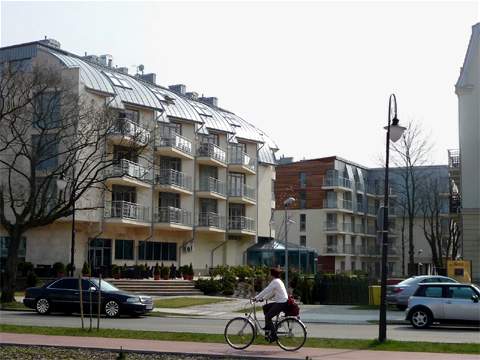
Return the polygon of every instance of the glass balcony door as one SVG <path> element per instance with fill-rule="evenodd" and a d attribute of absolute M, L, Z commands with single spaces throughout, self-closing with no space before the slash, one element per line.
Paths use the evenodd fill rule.
<path fill-rule="evenodd" d="M 245 181 L 245 175 L 241 173 L 230 173 L 229 176 L 229 192 L 231 196 L 244 196 L 243 192 Z"/>

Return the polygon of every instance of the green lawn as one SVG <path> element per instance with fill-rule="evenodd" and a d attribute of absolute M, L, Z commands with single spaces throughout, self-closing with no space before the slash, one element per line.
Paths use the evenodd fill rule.
<path fill-rule="evenodd" d="M 152 340 L 177 341 L 209 342 L 214 343 L 225 343 L 223 334 L 208 334 L 144 331 L 113 329 L 104 329 L 90 331 L 75 328 L 55 327 L 41 327 L 0 324 L 0 331 L 14 333 L 25 333 L 49 335 L 76 336 L 83 336 L 113 338 L 147 339 Z M 451 353 L 480 354 L 480 344 L 460 344 L 417 342 L 406 342 L 390 340 L 382 344 L 375 340 L 356 340 L 309 338 L 304 346 L 308 347 L 325 348 L 354 349 L 392 351 L 425 352 L 440 353 Z M 265 340 L 259 336 L 254 343 L 259 344 L 266 344 Z"/>
<path fill-rule="evenodd" d="M 9 303 L 0 303 L 0 309 L 3 310 L 7 310 L 26 311 L 33 311 L 33 309 L 27 308 L 23 303 L 19 302 L 11 302 Z"/>
<path fill-rule="evenodd" d="M 156 300 L 154 302 L 154 308 L 180 308 L 201 305 L 211 304 L 221 302 L 230 301 L 226 299 L 212 298 L 180 297 L 176 298 L 167 298 Z"/>

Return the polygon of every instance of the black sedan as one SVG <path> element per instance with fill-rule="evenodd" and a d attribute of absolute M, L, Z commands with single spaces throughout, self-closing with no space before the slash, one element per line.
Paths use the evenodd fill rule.
<path fill-rule="evenodd" d="M 99 278 L 81 279 L 82 289 L 80 293 L 79 278 L 74 278 L 64 277 L 39 287 L 27 288 L 23 302 L 28 307 L 34 309 L 40 314 L 47 314 L 51 312 L 76 313 L 80 311 L 80 296 L 82 296 L 83 312 L 89 314 L 91 310 L 95 314 L 98 310 L 98 300 L 100 294 L 101 310 L 107 317 L 116 317 L 122 314 L 126 314 L 134 316 L 145 314 L 153 309 L 153 302 L 150 296 L 131 294 L 120 290 L 103 279 L 100 283 Z"/>

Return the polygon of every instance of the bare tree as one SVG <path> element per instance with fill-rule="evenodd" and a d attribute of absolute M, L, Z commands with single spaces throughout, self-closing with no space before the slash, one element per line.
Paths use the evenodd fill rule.
<path fill-rule="evenodd" d="M 81 93 L 77 78 L 72 70 L 34 65 L 20 67 L 12 62 L 3 62 L 0 67 L 0 224 L 9 235 L 8 252 L 2 286 L 1 302 L 14 301 L 14 297 L 19 245 L 26 232 L 34 228 L 45 226 L 65 217 L 72 215 L 74 207 L 79 211 L 94 209 L 104 205 L 98 203 L 98 197 L 93 201 L 85 201 L 94 189 L 104 189 L 104 182 L 109 175 L 108 169 L 115 161 L 107 151 L 106 140 L 108 135 L 119 130 L 117 112 L 109 108 L 107 99 L 99 105 L 89 93 Z M 59 179 L 63 179 L 66 184 L 62 192 L 57 186 Z"/>
<path fill-rule="evenodd" d="M 422 174 L 417 171 L 419 166 L 426 165 L 429 160 L 429 156 L 432 146 L 429 144 L 420 127 L 413 122 L 410 122 L 400 141 L 391 144 L 392 148 L 392 161 L 397 167 L 401 168 L 399 173 L 401 180 L 397 185 L 401 198 L 399 204 L 404 210 L 407 219 L 408 249 L 408 271 L 409 275 L 413 275 L 415 271 L 414 260 L 414 224 L 415 218 L 420 209 L 418 198 L 418 185 L 422 180 Z"/>

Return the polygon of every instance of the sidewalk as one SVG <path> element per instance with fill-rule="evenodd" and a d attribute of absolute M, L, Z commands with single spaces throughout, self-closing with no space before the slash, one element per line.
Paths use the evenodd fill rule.
<path fill-rule="evenodd" d="M 308 358 L 313 359 L 354 360 L 364 359 L 373 360 L 384 360 L 387 356 L 389 360 L 454 360 L 479 360 L 480 356 L 473 355 L 401 352 L 371 351 L 364 350 L 307 348 L 303 348 L 296 352 L 288 353 L 276 346 L 253 345 L 246 350 L 240 351 L 232 349 L 226 344 L 148 340 L 81 337 L 57 336 L 22 334 L 0 333 L 0 344 L 31 345 L 65 347 L 116 350 L 122 349 L 133 351 L 213 356 L 230 356 L 260 359 L 304 359 Z"/>

